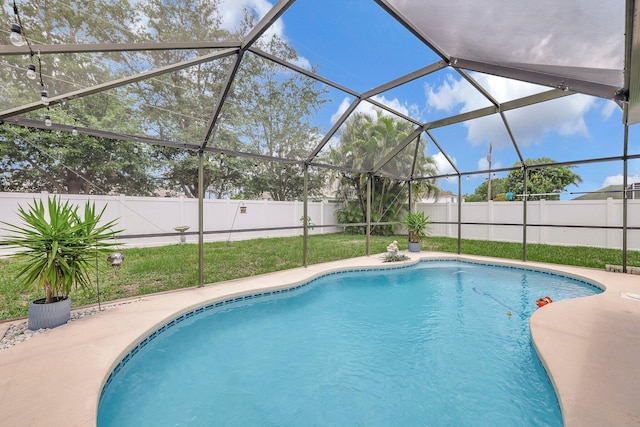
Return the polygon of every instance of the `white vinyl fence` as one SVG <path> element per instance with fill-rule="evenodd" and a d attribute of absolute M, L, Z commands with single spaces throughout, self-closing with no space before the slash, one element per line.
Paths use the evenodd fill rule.
<path fill-rule="evenodd" d="M 527 242 L 569 246 L 585 246 L 622 249 L 623 233 L 621 229 L 608 229 L 565 227 L 538 227 L 533 224 L 606 227 L 623 227 L 623 200 L 606 199 L 608 200 L 552 201 L 532 201 L 527 203 Z M 485 202 L 463 203 L 461 209 L 462 223 L 523 224 L 523 202 L 513 202 Z M 523 237 L 523 226 L 491 225 L 462 225 L 462 239 L 489 240 L 511 242 L 521 242 Z M 420 203 L 417 208 L 423 211 L 435 222 L 458 222 L 458 204 L 449 201 L 445 203 Z M 640 228 L 640 200 L 628 200 L 628 227 Z M 457 224 L 432 224 L 431 234 L 435 236 L 457 237 Z M 629 250 L 640 250 L 640 230 L 628 230 L 627 244 Z"/>
<path fill-rule="evenodd" d="M 559 227 L 537 227 L 532 224 L 622 227 L 622 200 L 609 199 L 602 201 L 536 201 L 527 203 L 527 242 L 560 245 L 577 245 L 621 249 L 622 245 L 622 229 L 608 229 Z M 204 200 L 205 242 L 302 235 L 303 202 L 281 202 L 261 200 Z M 179 198 L 112 196 L 62 195 L 64 199 L 82 205 L 87 200 L 95 201 L 98 210 L 107 205 L 104 220 L 118 219 L 117 228 L 123 230 L 122 236 L 176 233 L 175 227 L 188 226 L 186 242 L 197 243 L 198 218 L 198 203 L 197 199 Z M 480 202 L 462 204 L 462 222 L 518 224 L 523 221 L 523 202 Z M 445 203 L 418 203 L 418 209 L 423 211 L 435 222 L 449 222 L 453 224 L 432 224 L 431 235 L 457 238 L 458 204 L 450 201 Z M 490 225 L 462 225 L 462 238 L 468 239 L 522 242 L 522 226 Z M 342 227 L 334 227 L 337 204 L 329 202 L 308 202 L 308 214 L 314 227 L 310 230 L 310 234 L 332 233 L 342 231 Z M 18 204 L 26 207 L 34 198 L 46 201 L 49 194 L 0 193 L 0 221 L 15 224 L 20 224 L 17 214 Z M 180 243 L 180 235 L 136 238 L 118 238 L 118 242 L 134 247 L 155 246 Z M 628 200 L 628 227 L 640 228 L 640 200 Z M 640 230 L 628 230 L 628 250 L 640 250 Z M 280 227 L 293 227 L 289 229 L 237 232 L 232 231 Z M 7 249 L 0 249 L 0 256 L 10 253 Z"/>
<path fill-rule="evenodd" d="M 117 229 L 123 229 L 122 236 L 170 233 L 176 233 L 175 227 L 188 226 L 186 241 L 190 243 L 197 243 L 198 219 L 198 200 L 185 198 L 106 196 L 62 195 L 63 200 L 68 200 L 82 207 L 87 200 L 95 201 L 98 211 L 107 205 L 103 220 L 117 219 Z M 241 232 L 216 233 L 225 230 L 234 230 L 287 227 L 302 227 L 303 202 L 282 202 L 262 200 L 206 200 L 204 202 L 204 227 L 205 233 L 204 238 L 206 242 L 250 239 L 262 237 L 281 237 L 302 235 L 303 228 Z M 25 208 L 35 199 L 46 201 L 49 194 L 0 193 L 0 221 L 18 225 L 20 221 L 17 212 L 19 204 Z M 335 203 L 325 202 L 308 202 L 308 216 L 315 227 L 309 230 L 309 234 L 333 233 L 341 230 L 336 227 L 317 227 L 335 224 Z M 145 247 L 180 243 L 180 235 L 137 238 L 118 238 L 117 241 L 130 246 Z M 4 248 L 0 255 L 8 253 Z"/>

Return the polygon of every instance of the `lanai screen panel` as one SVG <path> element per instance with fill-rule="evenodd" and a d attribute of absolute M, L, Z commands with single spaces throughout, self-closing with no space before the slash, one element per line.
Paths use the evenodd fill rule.
<path fill-rule="evenodd" d="M 239 2 L 230 1 L 203 5 L 161 4 L 154 10 L 145 1 L 124 9 L 116 4 L 104 11 L 80 7 L 72 10 L 62 3 L 54 5 L 58 20 L 53 21 L 36 3 L 19 4 L 26 37 L 37 47 L 61 45 L 67 48 L 82 46 L 79 52 L 43 54 L 43 81 L 52 96 L 61 97 L 73 91 L 90 89 L 117 79 L 128 80 L 122 84 L 85 97 L 69 96 L 64 105 L 53 103 L 50 115 L 54 124 L 87 127 L 174 142 L 200 144 L 215 123 L 207 146 L 302 162 L 317 144 L 340 137 L 328 132 L 343 109 L 318 111 L 285 121 L 292 124 L 273 137 L 279 141 L 304 140 L 307 144 L 302 151 L 272 150 L 251 140 L 246 129 L 257 129 L 244 117 L 233 122 L 232 112 L 239 117 L 249 108 L 237 110 L 242 94 L 248 105 L 264 108 L 270 118 L 282 118 L 286 110 L 275 103 L 261 103 L 256 90 L 238 91 L 238 87 L 248 87 L 252 62 L 269 63 L 255 49 L 263 49 L 272 54 L 265 38 L 286 21 L 291 29 L 302 26 L 316 36 L 313 46 L 296 47 L 308 55 L 313 73 L 346 86 L 341 88 L 317 82 L 308 75 L 297 80 L 324 91 L 324 104 L 350 105 L 351 100 L 360 97 L 362 106 L 387 106 L 408 121 L 423 123 L 426 130 L 458 126 L 458 119 L 447 120 L 450 114 L 460 116 L 472 109 L 493 108 L 492 102 L 460 76 L 463 70 L 498 103 L 507 103 L 520 96 L 512 91 L 500 94 L 491 83 L 502 79 L 498 74 L 536 83 L 534 93 L 553 87 L 590 93 L 610 99 L 623 85 L 625 30 L 625 0 L 612 0 L 604 5 L 593 0 L 570 0 L 560 3 L 550 0 L 521 4 L 504 0 L 454 1 L 360 0 L 338 11 L 358 25 L 339 30 L 345 33 L 344 42 L 327 50 L 319 50 L 327 35 L 336 32 L 335 12 L 308 0 L 274 2 L 273 9 L 287 9 L 279 20 L 259 22 L 272 3 L 253 8 L 242 24 L 232 25 L 231 16 L 244 13 Z M 0 58 L 0 72 L 9 78 L 10 88 L 0 89 L 0 99 L 6 99 L 5 108 L 18 107 L 27 103 L 38 103 L 40 81 L 27 81 L 22 74 L 31 58 L 13 53 Z M 426 97 L 441 79 L 450 78 L 449 86 L 458 88 L 469 99 L 459 111 L 433 110 L 402 102 L 406 94 L 424 91 Z M 515 158 L 513 145 L 526 144 L 513 112 L 508 113 L 516 139 L 513 144 L 503 128 L 498 136 L 470 144 L 454 143 L 462 149 L 449 155 L 460 158 L 464 151 L 477 146 L 475 157 L 481 160 L 491 143 L 497 159 L 499 138 L 511 153 L 503 166 L 509 166 Z M 126 101 L 127 126 L 100 113 L 101 98 Z M 433 64 L 440 56 L 450 66 L 395 87 L 384 83 Z M 16 115 L 41 122 L 49 110 L 39 105 L 32 111 L 19 111 Z M 183 67 L 177 65 L 222 50 L 234 51 L 226 56 Z M 95 43 L 112 43 L 125 52 L 82 51 Z M 226 79 L 240 49 L 242 61 L 232 85 L 226 86 Z M 259 38 L 243 45 L 242 38 L 263 25 L 273 25 Z M 135 75 L 176 65 L 171 71 L 143 80 L 133 80 Z M 464 118 L 463 123 L 500 119 L 497 107 L 491 116 Z M 369 168 L 376 168 L 389 151 L 381 150 L 376 159 L 366 163 Z M 240 144 L 226 146 L 224 139 L 232 129 Z M 374 89 L 360 77 L 365 72 L 376 76 Z M 301 58 L 278 55 L 280 59 L 300 66 Z M 380 18 L 383 26 L 361 23 L 368 17 Z M 294 72 L 277 66 L 276 79 Z M 376 65 L 393 61 L 383 76 Z M 141 48 L 140 43 L 155 45 L 148 50 L 127 51 Z M 227 98 L 218 97 L 226 87 L 231 88 Z M 7 6 L 2 10 L 10 22 L 12 13 Z M 345 54 L 343 62 L 334 56 L 342 50 Z M 332 69 L 330 63 L 340 64 L 341 72 Z M 452 143 L 443 137 L 443 151 Z"/>
<path fill-rule="evenodd" d="M 291 28 L 290 43 L 297 48 L 299 54 L 315 65 L 319 65 L 317 73 L 321 76 L 359 92 L 367 91 L 438 60 L 437 56 L 374 2 L 370 0 L 322 0 L 296 0 L 283 16 L 286 26 Z M 310 39 L 298 37 L 303 28 L 305 33 L 315 35 Z M 336 38 L 340 38 L 340 43 L 329 43 Z M 393 68 L 386 66 L 393 63 Z M 361 78 L 366 74 L 368 79 Z"/>
<path fill-rule="evenodd" d="M 623 86 L 625 27 L 625 0 L 613 0 L 605 3 L 595 0 L 570 0 L 559 2 L 552 0 L 541 0 L 533 2 L 515 2 L 508 0 L 480 0 L 472 2 L 465 0 L 438 1 L 384 0 L 385 4 L 401 19 L 408 23 L 412 30 L 446 59 L 452 60 L 452 65 L 459 65 L 465 68 L 490 71 L 493 67 L 504 67 L 499 73 L 508 73 L 538 83 L 572 90 L 577 80 L 593 84 L 593 90 L 612 91 Z"/>

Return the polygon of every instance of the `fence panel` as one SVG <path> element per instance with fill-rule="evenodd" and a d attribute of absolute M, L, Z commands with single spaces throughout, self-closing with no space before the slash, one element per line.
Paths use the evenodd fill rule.
<path fill-rule="evenodd" d="M 198 230 L 198 200 L 187 198 L 106 196 L 61 195 L 63 199 L 82 206 L 86 200 L 95 201 L 97 209 L 106 208 L 103 220 L 108 221 L 117 218 L 117 228 L 123 230 L 120 236 L 172 233 L 176 233 L 175 227 L 188 226 L 186 238 L 187 243 L 196 243 L 199 238 L 195 234 Z M 263 200 L 214 200 L 206 199 L 204 203 L 204 216 L 203 221 L 205 242 L 248 239 L 266 237 L 280 237 L 302 235 L 302 228 L 279 230 L 268 230 L 244 232 L 230 232 L 214 233 L 219 231 L 282 227 L 302 227 L 303 202 L 279 202 Z M 12 224 L 20 224 L 17 214 L 18 205 L 26 206 L 35 199 L 46 201 L 49 193 L 0 193 L 0 221 Z M 336 204 L 327 202 L 308 202 L 308 215 L 315 225 L 334 225 Z M 119 237 L 118 241 L 128 246 L 144 247 L 180 243 L 180 236 L 139 237 L 133 238 Z M 338 227 L 317 227 L 309 230 L 310 234 L 330 233 L 339 231 Z M 10 249 L 0 249 L 0 256 L 10 254 Z"/>
<path fill-rule="evenodd" d="M 537 226 L 541 224 L 560 225 L 622 227 L 623 200 L 608 199 L 603 201 L 536 201 L 527 203 L 527 242 L 532 243 L 590 246 L 621 249 L 622 245 L 622 231 L 618 229 L 581 228 Z M 104 220 L 117 219 L 123 235 L 175 233 L 174 227 L 189 226 L 187 233 L 195 233 L 198 229 L 198 200 L 184 198 L 111 196 L 62 195 L 65 199 L 82 205 L 87 199 L 95 201 L 98 210 L 107 205 Z M 204 202 L 204 230 L 208 232 L 276 227 L 302 227 L 303 202 L 279 202 L 260 200 L 206 200 Z M 462 204 L 462 222 L 506 224 L 522 224 L 523 202 L 480 202 Z M 435 222 L 448 222 L 451 224 L 432 224 L 431 235 L 457 238 L 458 204 L 448 201 L 443 203 L 418 203 L 418 208 L 426 213 Z M 522 226 L 488 225 L 464 225 L 462 229 L 462 238 L 469 239 L 522 242 Z M 33 199 L 46 200 L 48 193 L 0 193 L 0 221 L 15 224 L 19 223 L 17 212 L 18 205 L 27 206 Z M 214 233 L 205 234 L 205 242 L 301 235 L 301 229 Z M 337 204 L 329 202 L 309 202 L 307 211 L 312 224 L 317 226 L 334 224 Z M 148 238 L 118 239 L 129 246 L 149 246 L 179 243 L 179 235 Z M 628 227 L 640 227 L 640 200 L 628 200 Z M 627 243 L 630 250 L 640 250 L 640 230 L 629 230 Z M 314 227 L 309 230 L 310 234 L 330 233 L 340 231 L 339 227 Z M 196 243 L 198 236 L 191 234 L 187 236 L 188 243 Z M 0 255 L 8 253 L 6 249 L 1 249 Z"/>
<path fill-rule="evenodd" d="M 596 227 L 622 227 L 623 207 L 623 200 L 608 199 L 588 201 L 533 201 L 527 203 L 527 243 L 587 246 L 622 249 L 622 229 L 600 229 Z M 523 224 L 523 202 L 482 202 L 462 203 L 462 222 L 504 224 Z M 522 226 L 478 225 L 462 225 L 462 238 L 469 239 L 521 242 L 523 237 Z M 418 208 L 425 212 L 433 221 L 456 222 L 458 204 L 448 201 L 444 203 L 419 203 Z M 628 227 L 640 227 L 640 200 L 628 200 Z M 433 236 L 457 237 L 457 225 L 434 224 L 431 231 Z M 628 250 L 640 250 L 640 230 L 628 230 Z M 575 228 L 562 226 L 583 226 L 596 228 Z M 539 226 L 543 224 L 556 225 L 561 227 Z"/>

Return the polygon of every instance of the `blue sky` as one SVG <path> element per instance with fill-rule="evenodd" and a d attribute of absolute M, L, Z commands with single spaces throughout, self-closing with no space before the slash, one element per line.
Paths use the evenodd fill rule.
<path fill-rule="evenodd" d="M 299 53 L 298 64 L 304 67 L 317 66 L 319 74 L 337 83 L 357 91 L 365 91 L 437 61 L 438 57 L 389 16 L 371 0 L 297 0 L 270 31 L 286 39 Z M 523 156 L 527 158 L 548 157 L 557 161 L 578 160 L 622 155 L 623 145 L 622 111 L 613 102 L 582 95 L 574 95 L 553 101 L 505 113 Z M 393 107 L 411 117 L 426 122 L 489 105 L 487 101 L 453 70 L 445 69 L 378 96 L 376 100 Z M 519 159 L 498 115 L 434 130 L 433 134 L 462 172 L 487 168 L 487 154 L 490 143 L 493 149 L 492 168 L 510 167 Z M 577 196 L 569 192 L 594 191 L 608 185 L 622 183 L 622 161 L 575 166 L 574 170 L 583 180 L 582 185 L 569 187 L 561 197 L 566 200 Z M 506 101 L 542 91 L 548 88 L 471 72 L 474 78 L 500 101 Z M 330 99 L 316 118 L 316 124 L 326 132 L 353 99 L 342 91 L 332 90 L 328 95 Z M 230 28 L 237 24 L 242 8 L 246 6 L 263 15 L 272 6 L 267 0 L 226 0 L 221 7 L 224 25 Z M 434 144 L 430 144 L 428 154 L 434 156 L 442 174 L 453 170 Z M 487 175 L 473 175 L 463 181 L 463 193 L 472 193 Z M 639 131 L 630 127 L 629 154 L 640 153 Z M 629 161 L 629 181 L 640 181 L 640 161 Z M 440 188 L 457 192 L 457 180 L 441 180 Z M 363 105 L 361 111 L 372 111 L 371 107 Z"/>

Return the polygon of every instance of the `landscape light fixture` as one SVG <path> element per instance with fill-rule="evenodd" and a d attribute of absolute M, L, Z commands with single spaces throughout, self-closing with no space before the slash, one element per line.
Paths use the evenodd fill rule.
<path fill-rule="evenodd" d="M 109 255 L 108 254 L 107 260 L 111 266 L 115 268 L 119 268 L 122 264 L 124 262 L 124 258 L 125 258 L 123 254 L 118 252 L 116 252 Z"/>
<path fill-rule="evenodd" d="M 45 120 L 44 122 L 46 126 L 50 127 L 52 124 L 52 122 L 49 114 L 48 114 L 46 115 L 45 116 Z"/>
<path fill-rule="evenodd" d="M 15 23 L 11 25 L 11 27 L 10 40 L 13 45 L 19 47 L 24 45 L 24 39 L 22 35 L 22 29 L 20 25 Z"/>

